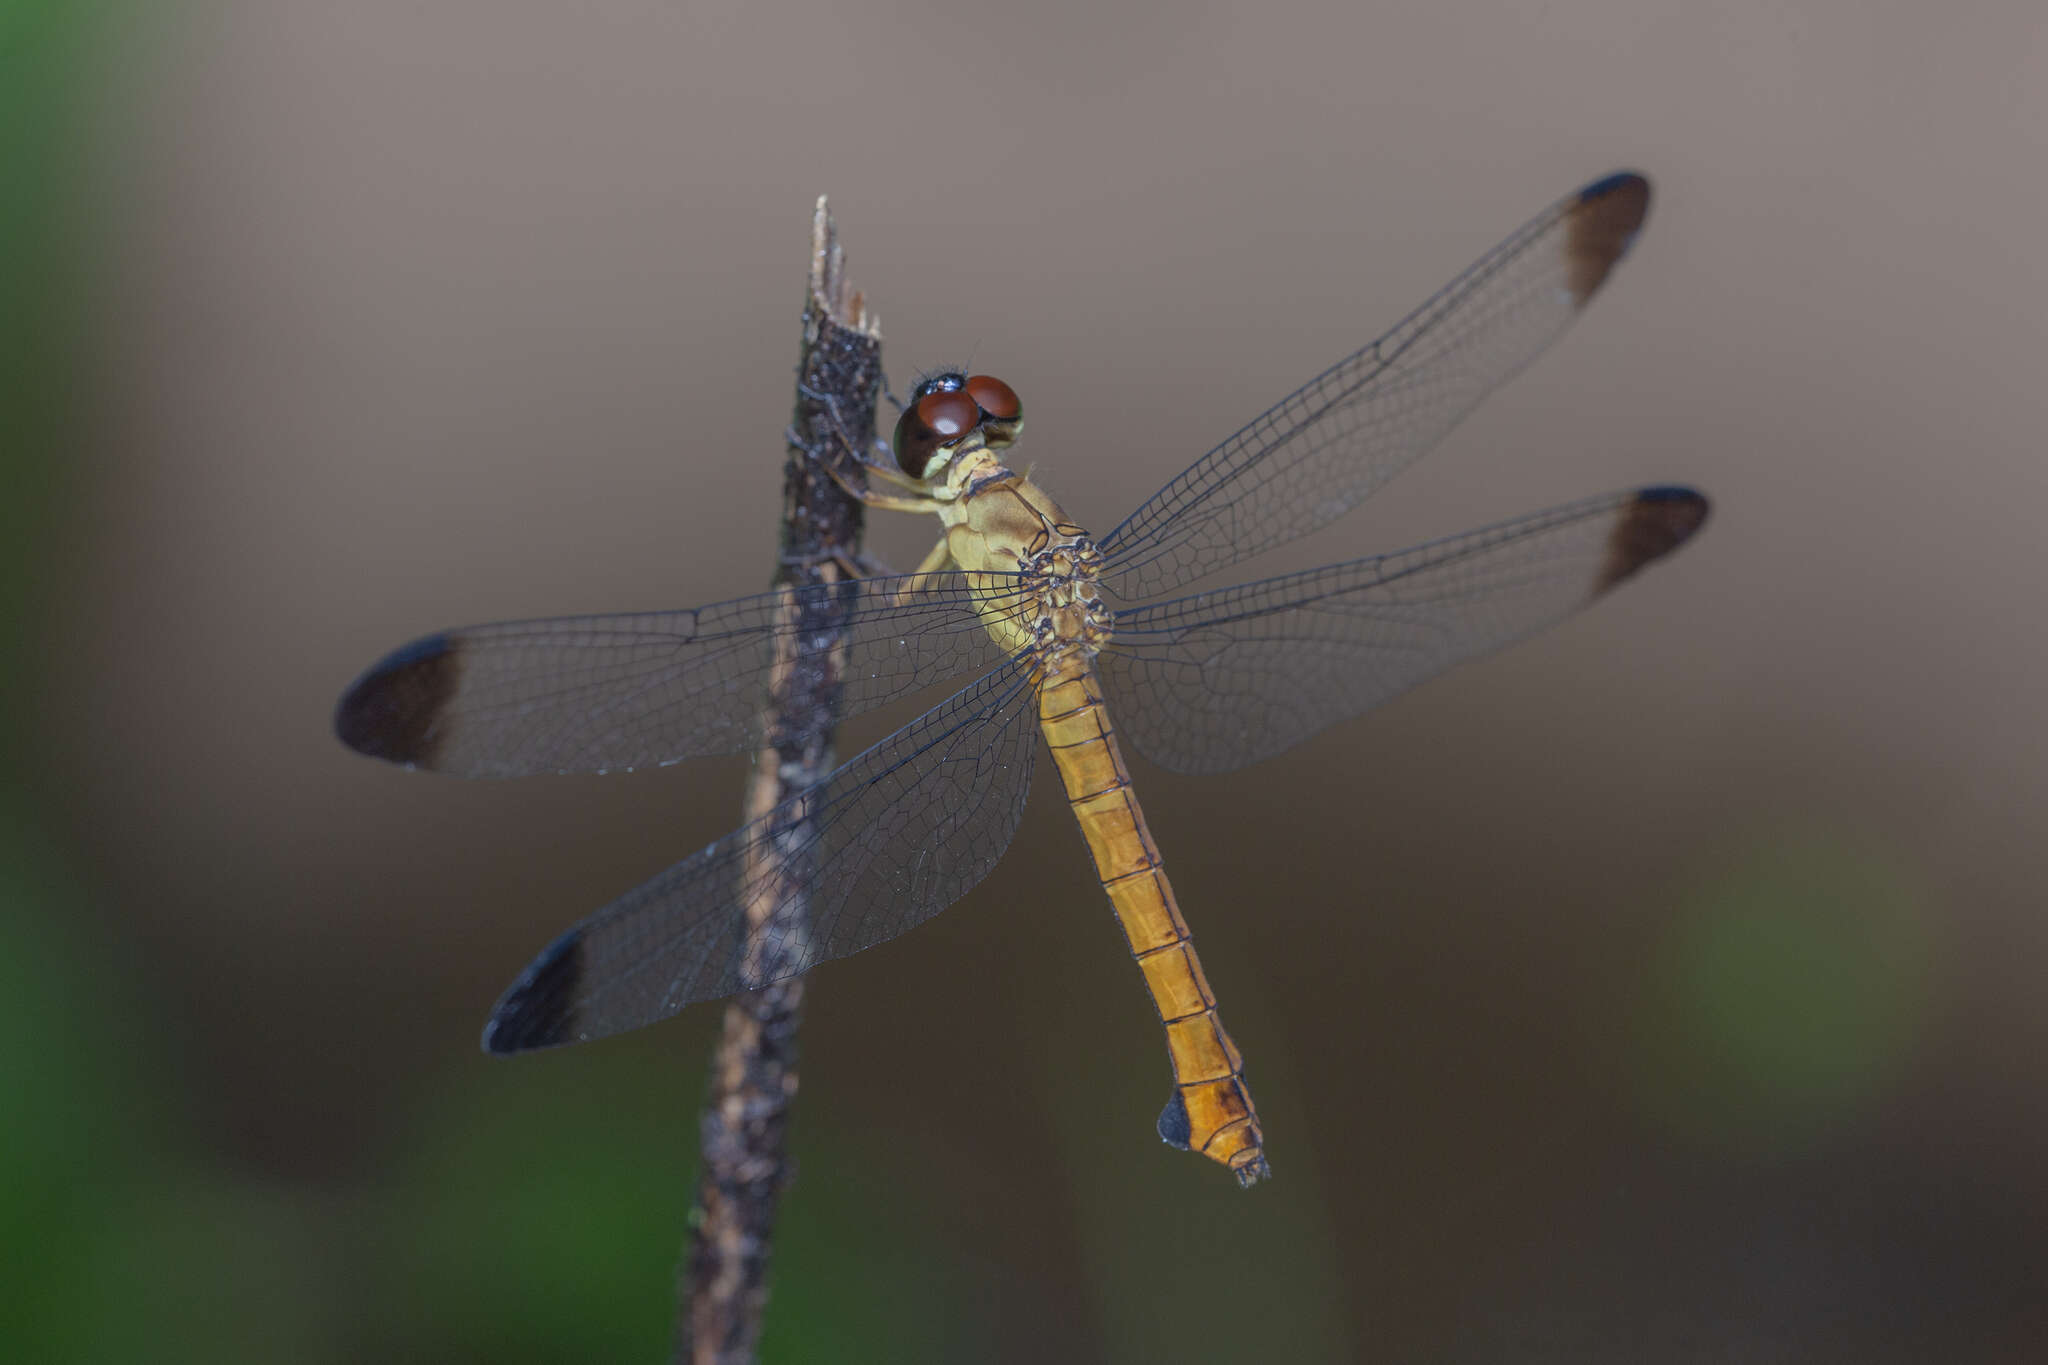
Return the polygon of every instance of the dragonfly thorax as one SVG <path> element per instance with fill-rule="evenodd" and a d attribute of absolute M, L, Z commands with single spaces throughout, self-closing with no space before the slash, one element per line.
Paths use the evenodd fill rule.
<path fill-rule="evenodd" d="M 1091 539 L 1073 526 L 1048 527 L 1043 542 L 1019 562 L 1037 615 L 1033 623 L 1034 647 L 1043 661 L 1050 662 L 1075 650 L 1093 658 L 1108 642 L 1113 628 L 1113 615 L 1101 597 L 1099 579 L 1103 558 Z"/>

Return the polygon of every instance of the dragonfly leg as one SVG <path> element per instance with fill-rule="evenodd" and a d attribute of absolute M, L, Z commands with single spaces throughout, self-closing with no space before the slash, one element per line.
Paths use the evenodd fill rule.
<path fill-rule="evenodd" d="M 898 571 L 878 557 L 862 551 L 849 556 L 844 552 L 839 553 L 839 564 L 853 576 L 874 578 L 898 576 Z"/>
<path fill-rule="evenodd" d="M 804 396 L 827 402 L 829 419 L 842 444 L 871 480 L 877 479 L 929 499 L 922 481 L 897 469 L 893 462 L 893 452 L 887 440 L 877 435 L 870 450 L 864 455 L 840 418 L 837 405 L 826 396 L 812 392 L 799 383 L 799 392 Z M 841 485 L 868 502 L 865 491 L 852 489 L 839 471 L 828 464 L 828 470 Z M 799 445 L 793 425 L 786 431 L 786 440 L 793 445 Z M 900 409 L 903 405 L 891 395 L 891 400 Z"/>
<path fill-rule="evenodd" d="M 879 493 L 867 488 L 857 488 L 836 471 L 832 471 L 832 476 L 848 494 L 869 508 L 918 514 L 932 514 L 936 501 L 924 495 L 902 495 Z"/>
<path fill-rule="evenodd" d="M 894 407 L 900 415 L 906 406 L 905 402 L 895 394 L 885 368 L 881 368 L 879 372 L 881 393 Z"/>
<path fill-rule="evenodd" d="M 937 573 L 953 565 L 949 541 L 942 536 L 932 549 L 906 579 L 905 584 L 889 597 L 890 605 L 899 605 L 906 599 L 905 595 L 923 576 Z"/>
<path fill-rule="evenodd" d="M 921 481 L 900 471 L 892 464 L 880 461 L 870 461 L 863 466 L 870 479 L 877 479 L 907 491 L 928 502 L 932 499 Z"/>
<path fill-rule="evenodd" d="M 819 555 L 783 555 L 780 561 L 785 565 L 800 569 L 810 569 L 824 563 L 835 564 L 847 579 L 898 577 L 895 569 L 875 556 L 838 549 Z"/>
<path fill-rule="evenodd" d="M 952 565 L 952 556 L 950 542 L 947 537 L 941 536 L 932 549 L 912 572 L 916 575 L 922 575 L 940 572 Z"/>
<path fill-rule="evenodd" d="M 829 461 L 822 463 L 826 472 L 842 490 L 865 506 L 877 509 L 925 514 L 933 513 L 936 501 L 923 491 L 923 485 L 909 480 L 898 472 L 880 464 L 860 462 L 868 477 L 918 489 L 917 493 L 895 494 L 883 493 L 866 486 L 858 486 L 848 478 L 845 472 Z"/>

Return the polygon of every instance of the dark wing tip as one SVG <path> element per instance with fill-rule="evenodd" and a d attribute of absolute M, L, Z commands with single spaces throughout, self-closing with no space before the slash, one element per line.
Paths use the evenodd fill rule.
<path fill-rule="evenodd" d="M 391 653 L 354 681 L 338 702 L 333 723 L 338 737 L 349 747 L 366 755 L 409 766 L 433 766 L 439 741 L 443 709 L 456 690 L 460 670 L 461 652 L 450 635 L 439 634 L 419 639 Z"/>
<path fill-rule="evenodd" d="M 584 968 L 583 938 L 579 930 L 572 929 L 555 940 L 526 968 L 498 1002 L 483 1032 L 482 1047 L 488 1053 L 508 1054 L 573 1042 L 574 1005 Z"/>
<path fill-rule="evenodd" d="M 1577 198 L 1583 203 L 1607 197 L 1618 193 L 1636 195 L 1646 204 L 1650 188 L 1647 177 L 1630 169 L 1613 173 L 1590 183 L 1581 189 Z"/>
<path fill-rule="evenodd" d="M 1706 521 L 1710 508 L 1708 500 L 1694 489 L 1662 485 L 1640 490 L 1621 507 L 1609 536 L 1606 554 L 1592 592 L 1597 597 L 1636 573 L 1640 569 L 1682 546 Z"/>
<path fill-rule="evenodd" d="M 1634 172 L 1620 172 L 1596 181 L 1582 189 L 1569 213 L 1570 221 L 1564 244 L 1568 270 L 1567 281 L 1576 306 L 1582 309 L 1604 282 L 1611 269 L 1627 253 L 1647 216 L 1652 190 L 1646 177 Z"/>

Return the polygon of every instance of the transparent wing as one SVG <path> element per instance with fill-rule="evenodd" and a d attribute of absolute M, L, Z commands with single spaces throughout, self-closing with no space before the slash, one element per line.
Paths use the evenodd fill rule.
<path fill-rule="evenodd" d="M 591 616 L 491 624 L 445 632 L 410 643 L 373 666 L 346 691 L 336 710 L 336 732 L 352 749 L 390 761 L 474 778 L 627 769 L 752 748 L 756 742 L 766 679 L 782 639 L 846 631 L 840 714 L 851 716 L 918 687 L 984 671 L 1003 658 L 979 610 L 1001 614 L 1013 596 L 1005 591 L 970 590 L 963 573 L 946 572 L 859 580 L 779 591 L 692 610 Z"/>
<path fill-rule="evenodd" d="M 1336 722 L 1360 714 L 1464 660 L 1524 638 L 1577 610 L 1688 539 L 1707 516 L 1707 500 L 1688 488 L 1655 488 L 1587 500 L 1419 547 L 1116 613 L 1112 645 L 1097 661 L 1118 731 L 1140 752 L 1165 767 L 1184 772 L 1224 772 L 1278 753 Z"/>
<path fill-rule="evenodd" d="M 557 940 L 512 985 L 495 1009 L 483 1039 L 489 1051 L 510 1052 L 602 1037 L 658 1021 L 693 1003 L 757 986 L 885 941 L 914 927 L 963 895 L 991 870 L 1012 839 L 1024 806 L 1035 747 L 1035 691 L 1029 670 L 1017 663 L 996 670 L 833 772 L 819 787 L 786 803 L 601 909 Z M 779 925 L 774 942 L 747 942 L 750 905 L 761 923 Z M 788 911 L 808 887 L 808 923 L 797 927 Z"/>
<path fill-rule="evenodd" d="M 1583 308 L 1627 249 L 1647 214 L 1650 189 L 1643 177 L 1625 172 L 1596 182 L 1551 207 L 1504 241 L 1378 340 L 1319 375 L 1197 461 L 1103 538 L 1106 586 L 1121 599 L 1135 601 L 1178 587 L 1323 526 L 1349 510 L 1441 439 L 1482 398 L 1533 360 Z"/>

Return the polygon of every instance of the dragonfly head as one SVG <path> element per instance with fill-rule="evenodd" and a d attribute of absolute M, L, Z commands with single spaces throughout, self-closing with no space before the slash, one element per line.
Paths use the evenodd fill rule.
<path fill-rule="evenodd" d="M 980 450 L 1001 450 L 1014 442 L 1021 428 L 1021 402 L 1013 389 L 1001 380 L 988 376 L 946 372 L 924 379 L 915 386 L 897 424 L 891 446 L 902 469 L 911 476 L 928 480 L 940 475 L 956 456 Z"/>

